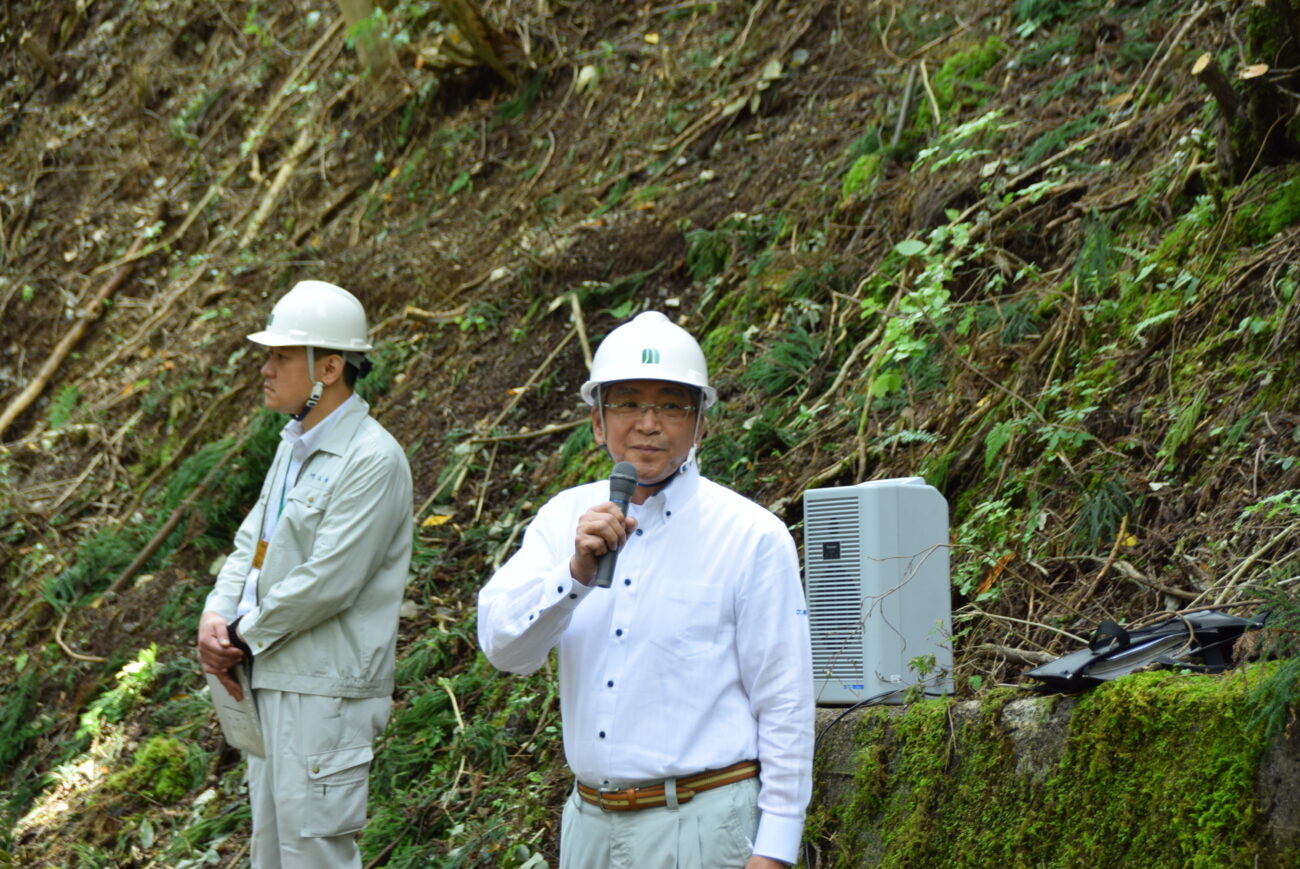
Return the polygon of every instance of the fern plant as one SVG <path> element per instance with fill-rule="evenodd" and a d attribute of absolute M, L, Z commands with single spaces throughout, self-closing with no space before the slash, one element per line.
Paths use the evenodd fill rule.
<path fill-rule="evenodd" d="M 0 703 L 0 770 L 7 770 L 24 752 L 30 740 L 40 732 L 40 728 L 34 721 L 38 695 L 39 682 L 38 667 L 34 665 L 27 668 L 13 685 L 6 690 L 4 699 Z"/>
<path fill-rule="evenodd" d="M 1093 211 L 1086 224 L 1085 238 L 1073 271 L 1080 287 L 1095 297 L 1101 296 L 1111 284 L 1122 259 L 1122 253 L 1116 249 L 1110 226 Z"/>
<path fill-rule="evenodd" d="M 1281 733 L 1288 723 L 1296 703 L 1300 701 L 1300 599 L 1279 584 L 1263 591 L 1260 596 L 1264 599 L 1265 629 L 1260 632 L 1260 640 L 1255 652 L 1262 658 L 1283 658 L 1281 662 L 1253 687 L 1248 697 L 1253 710 L 1253 723 L 1263 728 L 1267 737 L 1271 738 Z"/>
<path fill-rule="evenodd" d="M 811 334 L 801 325 L 795 325 L 783 335 L 769 350 L 743 373 L 740 379 L 743 384 L 757 388 L 768 396 L 779 395 L 802 380 L 813 367 L 822 350 L 822 338 Z"/>

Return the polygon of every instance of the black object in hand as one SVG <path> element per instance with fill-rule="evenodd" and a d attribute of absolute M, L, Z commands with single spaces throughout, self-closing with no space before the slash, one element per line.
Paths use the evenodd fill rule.
<path fill-rule="evenodd" d="M 625 515 L 631 497 L 637 485 L 637 473 L 634 465 L 629 462 L 619 462 L 614 466 L 610 478 L 610 499 Z M 611 586 L 617 554 L 617 549 L 612 549 L 599 557 L 594 583 L 596 587 L 607 588 Z"/>

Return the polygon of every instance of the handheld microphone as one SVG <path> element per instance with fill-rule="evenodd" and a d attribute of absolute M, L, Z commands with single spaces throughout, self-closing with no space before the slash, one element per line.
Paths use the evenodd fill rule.
<path fill-rule="evenodd" d="M 614 466 L 610 478 L 610 499 L 625 515 L 628 508 L 629 501 L 637 485 L 637 474 L 635 466 L 629 462 L 619 462 Z M 607 589 L 611 586 L 617 554 L 617 550 L 611 549 L 599 557 L 593 586 Z"/>

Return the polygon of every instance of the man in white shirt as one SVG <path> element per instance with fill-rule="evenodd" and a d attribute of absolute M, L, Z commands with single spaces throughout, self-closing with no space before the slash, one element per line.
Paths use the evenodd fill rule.
<path fill-rule="evenodd" d="M 199 620 L 198 649 L 204 672 L 215 675 L 237 701 L 244 695 L 235 668 L 245 668 L 260 717 L 265 755 L 247 757 L 253 826 L 251 856 L 254 869 L 355 869 L 361 865 L 355 835 L 364 825 L 374 739 L 384 731 L 391 709 L 397 626 L 411 554 L 412 484 L 406 454 L 353 391 L 355 380 L 369 370 L 366 319 L 361 303 L 347 291 L 322 281 L 301 281 L 275 305 L 266 329 L 248 337 L 269 349 L 261 370 L 266 407 L 291 416 L 257 502 L 242 524 Z"/>
<path fill-rule="evenodd" d="M 608 481 L 591 483 L 561 492 L 539 510 L 518 550 L 479 593 L 478 636 L 485 653 L 496 667 L 523 675 L 535 671 L 558 645 L 565 753 L 578 782 L 564 809 L 560 869 L 743 869 L 766 869 L 796 862 L 811 785 L 814 704 L 807 617 L 794 542 L 781 520 L 755 503 L 699 475 L 693 454 L 702 433 L 702 414 L 717 398 L 695 339 L 658 312 L 647 312 L 611 332 L 599 347 L 582 397 L 591 405 L 593 433 L 614 460 L 633 464 L 638 482 L 625 515 L 610 499 Z M 611 587 L 592 587 L 600 556 L 617 551 Z"/>

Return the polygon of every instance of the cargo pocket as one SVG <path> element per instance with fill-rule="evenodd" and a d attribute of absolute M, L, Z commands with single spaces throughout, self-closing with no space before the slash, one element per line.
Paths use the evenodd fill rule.
<path fill-rule="evenodd" d="M 307 756 L 308 796 L 302 836 L 307 837 L 332 837 L 360 831 L 365 825 L 368 791 L 368 778 L 373 752 L 371 745 L 361 745 Z"/>

